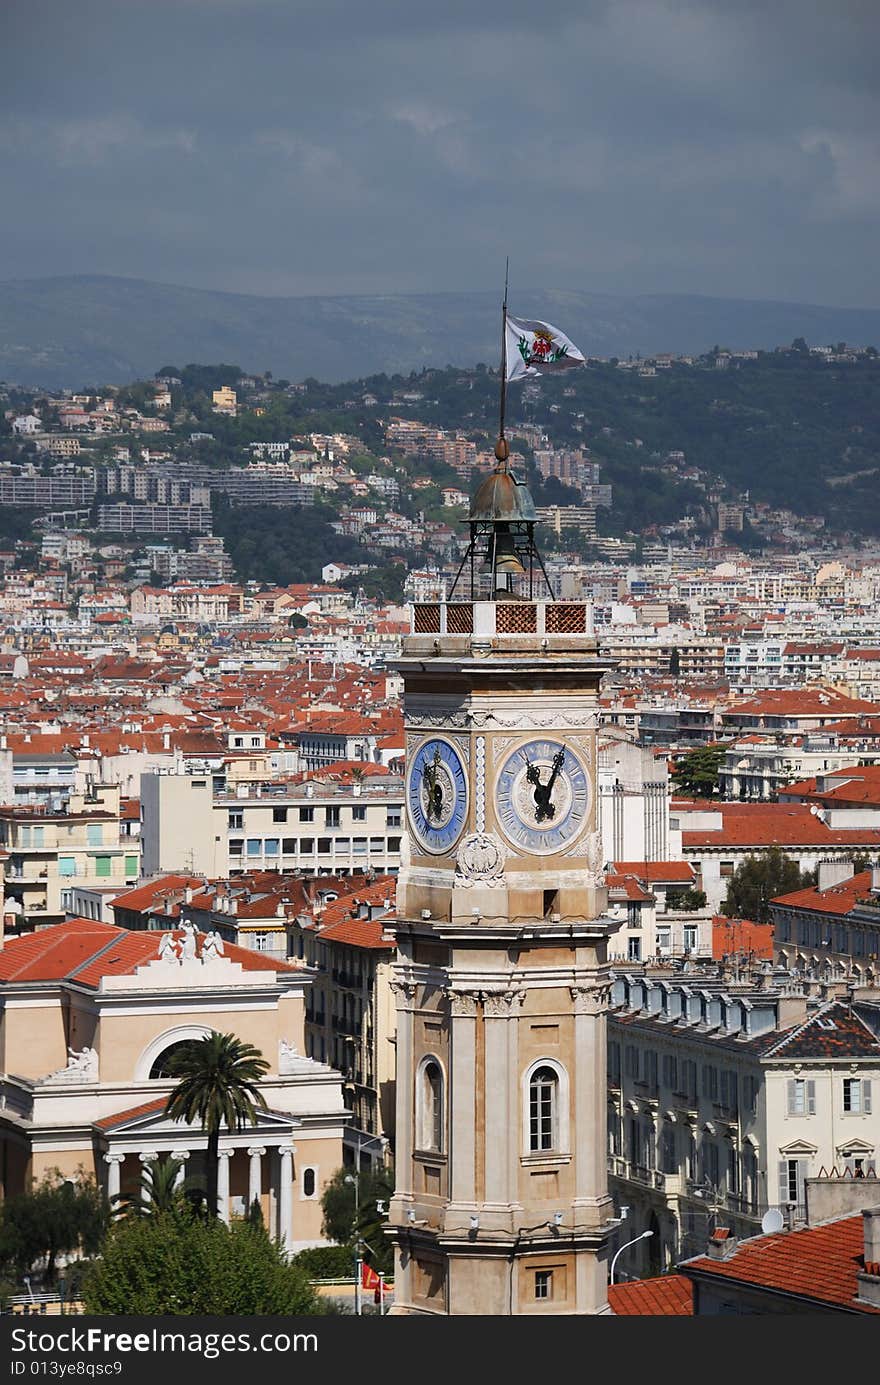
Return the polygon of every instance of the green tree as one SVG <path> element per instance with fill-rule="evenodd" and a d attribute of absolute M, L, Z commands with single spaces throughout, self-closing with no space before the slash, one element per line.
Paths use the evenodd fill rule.
<path fill-rule="evenodd" d="M 219 1219 L 203 1219 L 188 1213 L 163 1212 L 154 1216 L 120 1221 L 113 1225 L 102 1247 L 101 1255 L 84 1279 L 82 1294 L 87 1314 L 184 1315 L 305 1315 L 323 1311 L 304 1268 L 287 1260 L 284 1253 L 262 1227 L 238 1220 L 229 1227 Z"/>
<path fill-rule="evenodd" d="M 321 1201 L 323 1216 L 323 1234 L 337 1244 L 349 1247 L 353 1258 L 358 1252 L 378 1272 L 391 1273 L 393 1269 L 393 1248 L 384 1236 L 383 1229 L 386 1219 L 377 1209 L 377 1203 L 382 1202 L 386 1207 L 394 1189 L 393 1172 L 388 1168 L 361 1171 L 355 1184 L 353 1169 L 342 1167 L 325 1186 Z"/>
<path fill-rule="evenodd" d="M 181 1046 L 168 1060 L 168 1075 L 180 1079 L 166 1101 L 165 1113 L 174 1119 L 200 1123 L 207 1136 L 207 1202 L 209 1214 L 215 1218 L 217 1209 L 219 1135 L 223 1125 L 232 1132 L 257 1123 L 257 1108 L 266 1110 L 266 1102 L 258 1084 L 270 1066 L 258 1049 L 232 1035 L 215 1032 Z"/>
<path fill-rule="evenodd" d="M 178 1187 L 177 1176 L 185 1166 L 182 1160 L 171 1157 L 166 1160 L 152 1160 L 144 1169 L 134 1192 L 117 1195 L 112 1209 L 115 1218 L 134 1218 L 183 1210 L 187 1205 L 204 1203 L 204 1192 L 199 1190 L 187 1179 Z"/>
<path fill-rule="evenodd" d="M 717 745 L 707 745 L 698 747 L 684 755 L 673 771 L 671 777 L 676 788 L 684 794 L 696 798 L 710 798 L 718 795 L 720 791 L 719 780 L 720 770 L 725 754 L 725 747 Z"/>
<path fill-rule="evenodd" d="M 12 1196 L 3 1203 L 0 1219 L 0 1262 L 4 1275 L 19 1279 L 37 1266 L 38 1262 L 44 1262 L 43 1279 L 46 1284 L 54 1283 L 56 1275 L 56 1263 L 59 1256 L 92 1255 L 98 1250 L 108 1222 L 109 1210 L 106 1198 L 92 1178 L 80 1177 L 75 1181 L 63 1179 L 59 1170 L 53 1170 L 30 1192 Z"/>
<path fill-rule="evenodd" d="M 679 677 L 681 670 L 681 658 L 679 648 L 673 647 L 670 652 L 669 661 L 669 672 L 672 677 Z"/>
<path fill-rule="evenodd" d="M 811 872 L 802 873 L 796 862 L 777 846 L 771 846 L 757 855 L 749 855 L 736 869 L 728 882 L 727 894 L 722 906 L 722 912 L 729 917 L 743 918 L 766 924 L 771 919 L 770 904 L 775 897 L 804 888 L 815 882 Z"/>

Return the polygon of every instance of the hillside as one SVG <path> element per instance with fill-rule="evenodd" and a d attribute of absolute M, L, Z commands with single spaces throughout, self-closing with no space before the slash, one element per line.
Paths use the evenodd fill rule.
<path fill-rule="evenodd" d="M 271 298 L 192 289 L 125 278 L 72 276 L 0 282 L 0 379 L 27 386 L 57 388 L 126 382 L 149 375 L 162 361 L 241 361 L 253 370 L 297 380 L 310 377 L 337 382 L 383 371 L 407 373 L 427 365 L 496 363 L 499 347 L 499 292 L 355 297 Z M 568 291 L 513 292 L 511 312 L 556 321 L 587 354 L 608 357 L 662 351 L 700 353 L 718 344 L 734 349 L 778 346 L 803 335 L 811 344 L 840 341 L 880 344 L 880 311 L 675 295 L 628 297 Z"/>

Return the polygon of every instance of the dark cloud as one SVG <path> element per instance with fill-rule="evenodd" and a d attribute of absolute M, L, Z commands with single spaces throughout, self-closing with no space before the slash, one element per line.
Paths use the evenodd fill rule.
<path fill-rule="evenodd" d="M 868 0 L 559 0 L 545 7 L 519 0 L 445 0 L 441 5 L 390 0 L 65 0 L 18 0 L 6 6 L 0 77 L 0 174 L 8 210 L 0 231 L 4 277 L 96 271 L 259 293 L 383 292 L 488 287 L 508 252 L 519 284 L 629 291 L 684 291 L 850 304 L 875 304 L 874 246 L 880 201 L 876 59 L 880 9 Z"/>

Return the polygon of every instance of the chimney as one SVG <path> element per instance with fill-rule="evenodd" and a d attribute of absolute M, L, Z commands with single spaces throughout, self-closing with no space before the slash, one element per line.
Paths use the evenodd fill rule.
<path fill-rule="evenodd" d="M 726 1227 L 717 1227 L 710 1235 L 707 1246 L 707 1257 L 719 1260 L 728 1260 L 735 1254 L 738 1242 L 731 1229 Z"/>
<path fill-rule="evenodd" d="M 880 1205 L 862 1209 L 864 1249 L 864 1270 L 857 1272 L 857 1289 L 856 1300 L 880 1309 Z"/>
<path fill-rule="evenodd" d="M 184 903 L 188 905 L 191 904 L 193 897 L 193 890 L 191 886 L 187 886 L 184 891 Z"/>
<path fill-rule="evenodd" d="M 166 731 L 163 734 L 163 747 L 166 751 L 170 749 L 170 732 Z"/>
<path fill-rule="evenodd" d="M 818 878 L 817 887 L 820 892 L 849 879 L 854 875 L 854 866 L 851 860 L 832 859 L 818 862 Z"/>
<path fill-rule="evenodd" d="M 872 894 L 880 893 L 880 866 L 874 864 L 871 868 L 871 884 L 870 889 Z"/>
<path fill-rule="evenodd" d="M 84 748 L 88 748 L 90 745 L 90 737 L 89 733 L 83 733 L 81 736 L 81 746 Z"/>

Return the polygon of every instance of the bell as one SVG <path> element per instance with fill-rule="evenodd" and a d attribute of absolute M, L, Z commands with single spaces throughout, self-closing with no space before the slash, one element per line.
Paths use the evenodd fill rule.
<path fill-rule="evenodd" d="M 495 571 L 501 573 L 523 574 L 525 570 L 516 550 L 512 536 L 508 533 L 498 533 L 495 548 Z M 491 547 L 487 561 L 491 563 Z"/>

